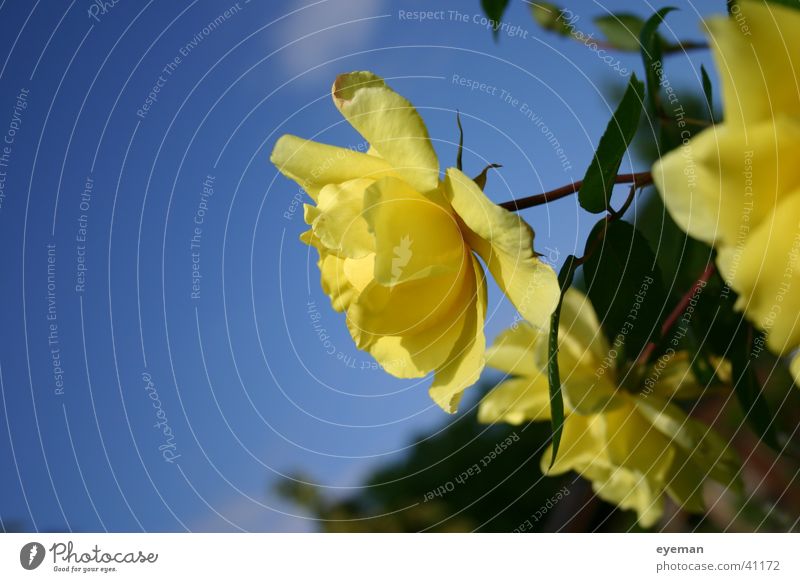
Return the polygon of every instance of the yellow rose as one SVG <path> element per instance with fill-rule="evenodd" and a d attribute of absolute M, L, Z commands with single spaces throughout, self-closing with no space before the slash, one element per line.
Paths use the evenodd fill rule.
<path fill-rule="evenodd" d="M 674 221 L 690 235 L 717 248 L 719 273 L 740 296 L 736 305 L 753 324 L 765 332 L 768 348 L 779 354 L 787 354 L 800 346 L 800 162 L 800 11 L 761 2 L 741 1 L 733 18 L 717 18 L 707 21 L 711 42 L 722 83 L 724 122 L 713 126 L 662 158 L 653 168 L 652 177 Z M 800 383 L 800 362 L 796 357 L 791 366 L 796 382 Z"/>
<path fill-rule="evenodd" d="M 371 146 L 365 153 L 284 135 L 276 143 L 270 159 L 283 174 L 299 183 L 316 204 L 305 206 L 305 220 L 311 227 L 300 239 L 318 249 L 322 286 L 336 310 L 346 312 L 348 328 L 358 348 L 368 351 L 387 372 L 401 378 L 421 377 L 435 371 L 430 395 L 447 412 L 454 412 L 463 390 L 476 382 L 484 365 L 485 338 L 483 330 L 487 298 L 484 272 L 475 255 L 481 256 L 499 285 L 526 319 L 538 327 L 546 326 L 559 298 L 556 274 L 533 253 L 533 231 L 520 217 L 493 204 L 474 181 L 455 168 L 448 169 L 444 181 L 440 181 L 438 161 L 423 121 L 412 105 L 371 72 L 355 72 L 338 76 L 332 88 L 334 105 Z"/>
<path fill-rule="evenodd" d="M 717 433 L 702 423 L 689 417 L 669 400 L 684 397 L 697 397 L 703 389 L 692 376 L 689 360 L 685 353 L 666 353 L 644 379 L 633 381 L 631 371 L 623 376 L 615 370 L 613 353 L 602 333 L 593 308 L 583 294 L 570 288 L 565 295 L 559 329 L 559 364 L 565 408 L 565 419 L 561 443 L 555 463 L 551 468 L 552 447 L 547 450 L 540 461 L 544 474 L 559 474 L 573 470 L 592 482 L 594 490 L 599 497 L 622 508 L 635 510 L 642 527 L 652 527 L 662 516 L 665 493 L 689 512 L 704 512 L 702 486 L 710 478 L 727 485 L 736 483 L 737 459 Z M 550 402 L 547 375 L 547 333 L 523 324 L 502 333 L 487 353 L 487 364 L 512 376 L 489 393 L 480 404 L 479 419 L 483 423 L 506 422 L 513 424 L 550 420 Z M 636 384 L 631 391 L 618 385 Z"/>

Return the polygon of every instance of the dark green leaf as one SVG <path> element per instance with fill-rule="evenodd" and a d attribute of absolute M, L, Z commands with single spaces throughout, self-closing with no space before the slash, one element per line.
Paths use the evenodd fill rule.
<path fill-rule="evenodd" d="M 593 20 L 605 37 L 608 43 L 615 48 L 628 51 L 637 51 L 640 49 L 639 36 L 645 23 L 643 19 L 635 15 L 626 13 L 617 13 L 598 17 Z"/>
<path fill-rule="evenodd" d="M 709 76 L 706 70 L 702 64 L 701 67 L 702 85 L 708 108 L 708 117 L 713 120 L 713 90 L 711 81 Z"/>
<path fill-rule="evenodd" d="M 771 411 L 758 383 L 755 372 L 754 363 L 759 351 L 765 349 L 764 338 L 762 334 L 755 336 L 750 324 L 742 320 L 739 329 L 732 342 L 731 353 L 734 389 L 745 417 L 751 427 L 764 443 L 776 450 L 780 450 L 776 436 L 775 418 Z"/>
<path fill-rule="evenodd" d="M 609 341 L 618 346 L 622 344 L 632 359 L 636 358 L 648 342 L 657 341 L 660 335 L 660 322 L 667 309 L 667 296 L 654 255 L 647 241 L 631 224 L 624 221 L 616 221 L 606 224 L 605 219 L 598 222 L 591 232 L 586 245 L 588 255 L 583 272 L 587 287 L 587 292 Z M 602 238 L 601 244 L 597 246 L 597 238 Z"/>
<path fill-rule="evenodd" d="M 483 190 L 485 186 L 487 179 L 487 174 L 490 169 L 494 169 L 503 167 L 499 164 L 489 164 L 484 168 L 480 174 L 473 178 L 473 181 Z"/>
<path fill-rule="evenodd" d="M 713 250 L 704 243 L 691 238 L 670 218 L 660 196 L 654 195 L 645 198 L 642 204 L 637 206 L 637 228 L 648 240 L 652 248 L 658 248 L 658 266 L 664 280 L 670 288 L 670 309 L 694 283 L 710 262 L 714 260 Z M 711 354 L 726 355 L 729 350 L 731 339 L 738 328 L 742 316 L 733 309 L 737 301 L 736 294 L 724 282 L 718 273 L 713 273 L 698 298 L 691 319 L 692 334 L 696 340 L 696 345 L 688 344 L 684 347 L 694 354 L 700 345 Z M 661 340 L 664 345 L 672 338 L 668 337 Z"/>
<path fill-rule="evenodd" d="M 558 279 L 561 290 L 561 297 L 554 313 L 552 314 L 548 345 L 548 374 L 551 416 L 552 438 L 552 455 L 550 464 L 552 468 L 556 458 L 563 430 L 564 418 L 564 410 L 558 361 L 558 344 L 560 313 L 564 294 L 571 284 L 577 267 L 577 258 L 570 254 L 559 272 Z"/>
<path fill-rule="evenodd" d="M 485 14 L 493 23 L 493 34 L 495 39 L 497 39 L 499 28 L 502 22 L 502 18 L 510 0 L 481 0 L 481 5 Z"/>
<path fill-rule="evenodd" d="M 590 212 L 597 213 L 605 212 L 609 207 L 609 203 L 616 176 L 623 158 L 636 132 L 643 107 L 643 85 L 633 74 L 628 86 L 598 145 L 595 155 L 585 175 L 579 194 L 579 201 L 582 207 Z"/>
<path fill-rule="evenodd" d="M 657 33 L 658 28 L 667 14 L 676 9 L 673 7 L 666 7 L 659 10 L 646 21 L 640 33 L 640 44 L 645 73 L 646 86 L 651 114 L 659 114 L 659 85 L 661 73 L 663 41 Z"/>
<path fill-rule="evenodd" d="M 462 163 L 463 159 L 463 141 L 464 137 L 463 130 L 460 118 L 460 114 L 457 110 L 457 124 L 459 132 L 459 141 L 457 153 L 456 166 L 458 170 L 463 170 L 463 165 Z"/>

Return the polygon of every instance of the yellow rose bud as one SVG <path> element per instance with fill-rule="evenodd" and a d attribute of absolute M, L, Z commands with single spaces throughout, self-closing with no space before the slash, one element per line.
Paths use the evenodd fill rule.
<path fill-rule="evenodd" d="M 711 43 L 722 83 L 724 122 L 707 129 L 658 161 L 652 169 L 653 179 L 673 219 L 688 234 L 715 247 L 720 275 L 740 295 L 736 305 L 756 327 L 764 331 L 768 348 L 779 354 L 788 354 L 800 347 L 800 152 L 800 11 L 778 5 L 744 0 L 737 3 L 733 17 L 712 19 L 707 22 Z M 800 384 L 800 363 L 795 359 L 790 368 L 796 380 Z"/>
<path fill-rule="evenodd" d="M 559 289 L 555 273 L 533 253 L 533 231 L 520 217 L 492 203 L 474 181 L 455 168 L 447 169 L 445 180 L 440 180 L 438 160 L 424 124 L 416 109 L 371 72 L 355 72 L 338 76 L 332 90 L 334 105 L 371 146 L 365 153 L 284 135 L 276 144 L 270 158 L 282 173 L 302 186 L 316 204 L 305 206 L 305 221 L 311 228 L 300 239 L 318 249 L 322 287 L 335 309 L 346 312 L 348 328 L 358 348 L 368 351 L 387 372 L 399 378 L 421 377 L 435 371 L 430 395 L 445 411 L 454 412 L 464 389 L 475 383 L 484 367 L 486 295 L 485 274 L 476 256 L 481 257 L 503 291 L 508 295 L 523 317 L 538 327 L 545 327 L 558 301 Z"/>
<path fill-rule="evenodd" d="M 717 432 L 690 417 L 668 400 L 679 395 L 693 397 L 700 392 L 684 353 L 667 353 L 632 392 L 620 387 L 613 351 L 605 339 L 593 308 L 584 295 L 572 288 L 565 294 L 559 329 L 559 362 L 566 415 L 558 456 L 551 468 L 552 448 L 547 449 L 540 462 L 544 474 L 560 474 L 573 470 L 592 482 L 594 490 L 599 497 L 622 508 L 635 510 L 642 527 L 651 527 L 662 517 L 665 493 L 689 512 L 704 512 L 702 489 L 707 478 L 737 486 L 738 461 Z M 501 334 L 493 346 L 487 350 L 487 364 L 512 376 L 488 394 L 479 405 L 479 420 L 484 423 L 505 422 L 513 424 L 550 420 L 550 401 L 547 374 L 547 354 L 548 334 L 524 323 Z"/>

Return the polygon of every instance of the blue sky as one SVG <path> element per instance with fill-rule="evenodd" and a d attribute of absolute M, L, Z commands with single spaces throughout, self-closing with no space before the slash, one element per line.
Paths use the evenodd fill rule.
<path fill-rule="evenodd" d="M 460 418 L 445 415 L 427 398 L 427 381 L 396 380 L 376 369 L 370 356 L 356 351 L 342 321 L 319 288 L 315 254 L 297 240 L 304 227 L 295 187 L 267 162 L 273 142 L 285 132 L 340 145 L 357 146 L 362 140 L 340 117 L 328 97 L 332 80 L 343 71 L 372 69 L 419 107 L 444 168 L 455 163 L 455 109 L 461 112 L 465 133 L 465 170 L 476 175 L 490 161 L 504 166 L 490 175 L 486 192 L 496 201 L 540 192 L 581 178 L 615 104 L 606 101 L 610 88 L 627 80 L 585 46 L 538 30 L 522 1 L 512 1 L 506 19 L 510 26 L 495 43 L 481 21 L 479 2 L 300 1 L 294 2 L 163 1 L 107 3 L 106 9 L 88 0 L 58 3 L 5 0 L 0 3 L 0 134 L 6 138 L 0 223 L 4 267 L 0 285 L 0 476 L 0 521 L 30 530 L 164 531 L 313 530 L 316 524 L 271 492 L 276 480 L 298 472 L 333 496 L 352 491 L 372 467 L 400 457 L 414 440 Z M 523 214 L 537 232 L 536 247 L 557 265 L 582 244 L 593 220 L 568 199 Z M 643 16 L 662 5 L 586 1 L 568 3 L 580 31 L 593 32 L 592 16 L 629 9 Z M 677 87 L 699 88 L 699 63 L 712 67 L 709 53 L 670 57 L 666 71 Z M 696 9 L 687 2 L 670 2 L 682 8 L 669 16 L 666 36 L 701 40 Z M 513 322 L 515 310 L 490 286 L 489 339 Z M 614 54 L 624 69 L 641 72 L 636 55 Z M 423 9 L 441 11 L 422 22 L 407 13 Z M 703 4 L 703 13 L 724 11 L 721 1 Z M 627 159 L 626 168 L 646 169 Z"/>

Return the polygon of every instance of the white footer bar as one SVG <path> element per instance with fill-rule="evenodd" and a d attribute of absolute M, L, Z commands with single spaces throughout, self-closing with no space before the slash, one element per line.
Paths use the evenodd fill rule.
<path fill-rule="evenodd" d="M 485 580 L 489 582 L 524 580 L 575 580 L 580 576 L 621 581 L 670 580 L 800 580 L 800 538 L 795 534 L 6 534 L 0 536 L 0 580 L 184 580 L 193 575 L 208 581 L 224 575 L 226 582 L 249 580 L 322 580 L 329 582 L 448 580 Z"/>

